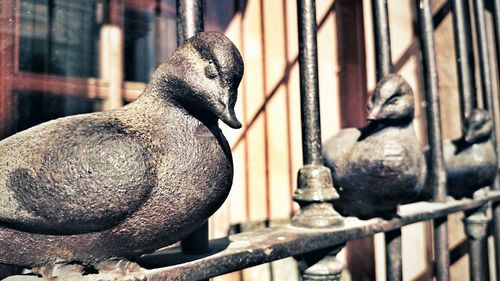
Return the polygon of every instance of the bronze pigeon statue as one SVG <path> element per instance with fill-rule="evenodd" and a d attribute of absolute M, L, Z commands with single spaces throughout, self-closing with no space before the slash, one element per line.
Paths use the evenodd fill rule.
<path fill-rule="evenodd" d="M 452 141 L 448 140 L 444 141 L 443 146 L 443 151 L 447 177 L 447 188 L 448 194 L 456 199 L 467 197 L 472 197 L 474 192 L 493 183 L 497 172 L 496 164 L 497 162 L 496 155 L 492 141 L 490 139 L 493 129 L 493 122 L 491 116 L 487 111 L 480 109 L 475 109 L 465 121 L 463 125 L 463 133 L 461 138 Z M 426 184 L 424 192 L 424 199 L 430 199 L 432 192 L 431 187 Z M 428 158 L 428 150 L 425 151 L 426 158 Z"/>
<path fill-rule="evenodd" d="M 242 127 L 235 115 L 234 108 L 237 97 L 237 89 L 243 74 L 243 63 L 240 53 L 228 38 L 217 32 L 204 32 L 194 36 L 176 50 L 156 71 L 142 94 L 136 101 L 116 110 L 66 117 L 44 123 L 0 141 L 0 262 L 28 267 L 38 266 L 57 261 L 75 261 L 83 264 L 96 262 L 110 258 L 122 258 L 132 260 L 143 254 L 178 241 L 199 227 L 225 200 L 232 184 L 233 170 L 230 148 L 218 125 L 219 119 L 233 128 Z"/>
<path fill-rule="evenodd" d="M 390 217 L 396 213 L 398 204 L 407 202 L 419 195 L 423 187 L 426 171 L 425 160 L 418 143 L 412 123 L 414 115 L 414 99 L 412 90 L 408 83 L 400 75 L 390 74 L 380 81 L 368 102 L 368 125 L 360 129 L 354 128 L 343 129 L 324 144 L 323 153 L 325 163 L 332 171 L 334 184 L 341 197 L 333 204 L 343 215 L 356 216 L 364 219 L 377 216 Z"/>

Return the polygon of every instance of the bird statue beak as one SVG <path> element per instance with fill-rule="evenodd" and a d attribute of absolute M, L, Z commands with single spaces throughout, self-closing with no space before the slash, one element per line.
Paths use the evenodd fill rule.
<path fill-rule="evenodd" d="M 378 119 L 380 117 L 378 117 L 380 110 L 375 109 L 377 110 L 372 110 L 367 117 L 368 122 L 369 121 L 373 121 Z"/>
<path fill-rule="evenodd" d="M 219 111 L 219 119 L 229 126 L 234 129 L 238 129 L 242 127 L 242 125 L 238 119 L 237 118 L 234 109 L 236 101 L 237 93 L 236 91 L 233 92 L 231 91 L 226 94 L 226 98 L 223 99 L 219 99 L 219 105 L 224 107 Z"/>
<path fill-rule="evenodd" d="M 218 117 L 223 121 L 223 122 L 232 128 L 237 129 L 241 128 L 243 126 L 242 125 L 238 120 L 233 109 L 226 108 L 226 109 L 222 115 Z"/>
<path fill-rule="evenodd" d="M 468 131 L 465 135 L 464 139 L 466 143 L 467 143 L 471 144 L 475 142 L 475 135 L 473 131 Z"/>

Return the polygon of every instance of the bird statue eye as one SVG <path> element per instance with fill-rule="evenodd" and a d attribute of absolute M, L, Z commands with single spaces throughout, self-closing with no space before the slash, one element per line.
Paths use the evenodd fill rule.
<path fill-rule="evenodd" d="M 205 68 L 205 74 L 207 78 L 212 79 L 216 78 L 218 76 L 218 72 L 216 67 L 213 62 L 210 61 L 208 65 Z"/>
<path fill-rule="evenodd" d="M 393 97 L 389 98 L 385 104 L 388 105 L 392 105 L 397 103 L 399 98 L 399 96 L 391 96 Z"/>

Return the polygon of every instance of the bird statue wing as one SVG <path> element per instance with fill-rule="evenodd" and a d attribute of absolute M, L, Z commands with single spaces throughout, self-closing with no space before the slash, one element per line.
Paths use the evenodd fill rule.
<path fill-rule="evenodd" d="M 339 131 L 332 137 L 327 140 L 323 145 L 323 154 L 324 160 L 326 165 L 332 169 L 333 174 L 334 178 L 340 174 L 345 174 L 347 168 L 349 170 L 349 155 L 352 151 L 357 142 L 357 140 L 361 135 L 361 130 L 354 128 L 348 128 Z"/>
<path fill-rule="evenodd" d="M 0 225 L 19 230 L 52 234 L 76 234 L 106 229 L 118 224 L 144 202 L 153 186 L 148 152 L 142 144 L 140 138 L 136 136 L 117 119 L 104 112 L 67 117 L 48 122 L 19 133 L 0 142 Z"/>

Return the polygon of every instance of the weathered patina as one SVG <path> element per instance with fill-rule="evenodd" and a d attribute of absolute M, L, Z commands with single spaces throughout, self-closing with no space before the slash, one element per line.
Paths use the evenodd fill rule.
<path fill-rule="evenodd" d="M 388 217 L 395 214 L 398 205 L 413 199 L 419 194 L 425 181 L 426 169 L 424 158 L 419 146 L 412 123 L 414 112 L 414 97 L 410 86 L 401 76 L 394 74 L 387 76 L 378 83 L 377 87 L 368 102 L 368 125 L 360 129 L 354 128 L 344 129 L 325 142 L 323 152 L 325 163 L 332 171 L 333 182 L 340 195 L 334 206 L 343 214 L 366 218 L 377 216 Z"/>

